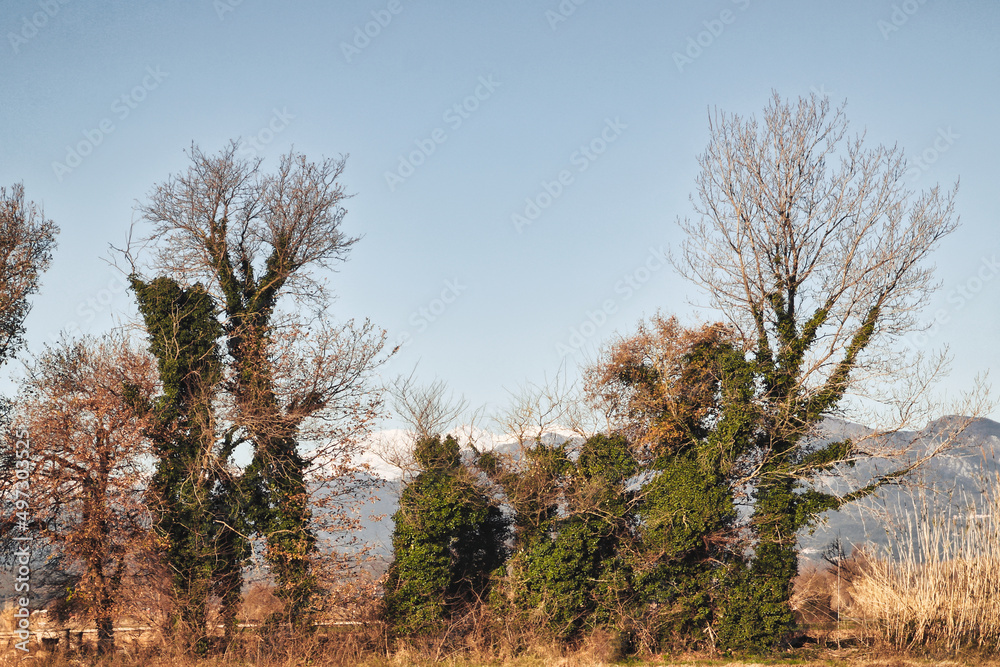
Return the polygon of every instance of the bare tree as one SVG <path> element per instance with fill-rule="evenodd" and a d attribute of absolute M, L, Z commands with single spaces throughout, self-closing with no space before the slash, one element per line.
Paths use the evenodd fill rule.
<path fill-rule="evenodd" d="M 391 384 L 389 388 L 392 406 L 397 415 L 413 430 L 417 439 L 445 434 L 468 408 L 467 399 L 449 396 L 446 383 L 439 379 L 427 385 L 417 385 L 415 370 L 407 376 L 398 376 Z"/>
<path fill-rule="evenodd" d="M 555 431 L 569 429 L 580 422 L 576 409 L 577 397 L 575 384 L 568 382 L 562 369 L 555 377 L 540 384 L 528 383 L 509 393 L 510 400 L 506 408 L 497 413 L 494 419 L 501 432 L 515 439 L 520 447 L 530 446 Z"/>
<path fill-rule="evenodd" d="M 717 111 L 710 119 L 711 142 L 701 157 L 694 205 L 699 217 L 679 223 L 688 237 L 674 266 L 705 291 L 758 359 L 782 368 L 781 397 L 793 398 L 798 408 L 819 407 L 849 389 L 871 389 L 912 366 L 897 344 L 901 336 L 917 327 L 915 316 L 935 286 L 927 257 L 941 239 L 955 229 L 954 190 L 943 192 L 937 186 L 918 195 L 904 187 L 906 162 L 899 148 L 865 148 L 862 136 L 849 137 L 843 108 L 831 109 L 828 100 L 812 96 L 793 105 L 775 95 L 761 122 Z"/>
<path fill-rule="evenodd" d="M 99 340 L 65 341 L 46 351 L 30 368 L 16 412 L 15 430 L 29 433 L 33 466 L 31 500 L 34 526 L 53 549 L 53 558 L 79 575 L 71 590 L 74 606 L 97 621 L 99 654 L 111 652 L 114 647 L 113 623 L 124 603 L 124 588 L 139 585 L 143 556 L 152 550 L 150 511 L 144 498 L 150 472 L 143 464 L 149 452 L 144 433 L 147 423 L 143 404 L 151 398 L 157 385 L 156 364 L 150 356 L 135 349 L 123 336 L 116 334 Z"/>
<path fill-rule="evenodd" d="M 267 554 L 288 619 L 300 622 L 308 611 L 317 585 L 310 566 L 317 547 L 311 500 L 317 494 L 306 482 L 310 467 L 329 482 L 350 480 L 357 469 L 351 458 L 381 405 L 378 390 L 368 383 L 368 375 L 384 359 L 385 334 L 369 324 L 330 326 L 324 312 L 330 300 L 315 272 L 344 260 L 356 240 L 341 231 L 346 195 L 339 181 L 345 162 L 344 158 L 313 163 L 292 152 L 283 157 L 275 174 L 262 173 L 259 162 L 238 159 L 238 144 L 234 141 L 216 155 L 207 155 L 195 146 L 190 151 L 191 167 L 158 186 L 138 209 L 154 230 L 144 241 L 156 249 L 152 267 L 184 285 L 202 282 L 216 302 L 225 340 L 223 388 L 230 400 L 230 421 L 253 446 L 254 457 L 243 476 L 254 527 L 265 539 Z M 333 493 L 328 483 L 323 491 L 325 501 L 350 489 L 350 483 Z"/>
<path fill-rule="evenodd" d="M 40 206 L 25 199 L 23 184 L 16 184 L 9 190 L 0 186 L 0 366 L 10 359 L 24 343 L 24 321 L 30 309 L 28 297 L 38 291 L 40 276 L 49 266 L 58 228 L 53 221 L 46 219 Z M 9 470 L 15 465 L 13 448 L 5 448 L 0 454 L 0 465 Z M 11 406 L 8 399 L 0 397 L 0 424 L 8 419 Z M 13 481 L 13 475 L 5 475 L 0 481 L 0 490 L 7 494 Z M 0 524 L 0 534 L 6 535 L 12 525 L 8 520 Z"/>
<path fill-rule="evenodd" d="M 915 464 L 902 461 L 862 487 L 842 495 L 820 492 L 810 485 L 820 474 L 834 472 L 859 457 L 886 453 L 887 436 L 924 412 L 918 409 L 929 378 L 911 376 L 921 368 L 940 370 L 942 365 L 901 352 L 900 336 L 919 327 L 915 316 L 935 287 L 927 256 L 958 225 L 953 206 L 956 190 L 913 193 L 904 184 L 906 162 L 899 148 L 865 147 L 862 136 L 848 136 L 845 114 L 814 95 L 789 104 L 775 94 L 760 120 L 717 112 L 710 117 L 711 140 L 699 160 L 701 168 L 693 201 L 698 217 L 680 223 L 687 237 L 674 266 L 703 290 L 733 328 L 757 379 L 758 432 L 743 464 L 755 509 L 752 525 L 756 541 L 753 572 L 760 581 L 771 581 L 767 603 L 748 588 L 740 593 L 747 604 L 745 625 L 770 628 L 762 636 L 770 642 L 790 620 L 787 601 L 796 567 L 795 533 L 823 512 L 868 494 L 906 474 Z M 851 439 L 830 443 L 819 431 L 825 417 L 866 407 L 884 421 L 864 443 Z"/>
<path fill-rule="evenodd" d="M 23 323 L 30 309 L 27 297 L 38 291 L 40 274 L 48 268 L 55 245 L 55 236 L 59 230 L 53 221 L 46 219 L 40 206 L 25 200 L 23 184 L 15 184 L 10 191 L 0 186 L 0 363 L 10 358 L 23 343 L 24 328 Z"/>
<path fill-rule="evenodd" d="M 407 375 L 400 374 L 386 384 L 385 389 L 392 411 L 407 428 L 404 433 L 384 432 L 378 436 L 372 444 L 372 453 L 386 463 L 402 471 L 404 477 L 416 475 L 420 468 L 414 455 L 417 444 L 427 438 L 433 438 L 451 433 L 461 443 L 474 443 L 477 436 L 476 423 L 479 417 L 479 411 L 468 414 L 468 402 L 464 397 L 452 395 L 444 381 L 439 379 L 427 384 L 419 384 L 415 368 Z M 464 430 L 462 434 L 452 432 L 457 429 Z M 470 418 L 463 424 L 465 415 Z"/>

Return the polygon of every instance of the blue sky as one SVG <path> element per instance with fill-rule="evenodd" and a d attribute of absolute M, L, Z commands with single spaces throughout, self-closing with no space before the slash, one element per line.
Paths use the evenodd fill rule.
<path fill-rule="evenodd" d="M 787 98 L 817 92 L 846 103 L 852 130 L 866 130 L 869 143 L 898 144 L 919 161 L 911 183 L 918 189 L 961 180 L 957 209 L 963 223 L 935 256 L 942 285 L 925 317 L 943 321 L 919 347 L 952 346 L 955 368 L 942 389 L 951 396 L 971 385 L 974 375 L 998 366 L 1000 151 L 997 112 L 1000 100 L 1000 6 L 991 0 L 612 2 L 593 0 L 474 2 L 375 1 L 270 3 L 259 0 L 136 1 L 10 0 L 0 16 L 0 185 L 23 181 L 27 192 L 61 228 L 59 247 L 27 323 L 32 351 L 64 330 L 99 333 L 135 314 L 119 273 L 107 265 L 108 244 L 123 245 L 135 216 L 133 208 L 157 183 L 186 166 L 184 151 L 193 142 L 212 153 L 237 136 L 271 168 L 292 147 L 312 158 L 350 154 L 343 182 L 352 194 L 344 229 L 363 238 L 332 279 L 336 318 L 370 318 L 406 344 L 384 371 L 388 376 L 414 367 L 425 380 L 441 378 L 475 405 L 505 404 L 508 390 L 577 368 L 600 345 L 658 310 L 693 322 L 714 317 L 689 305 L 700 296 L 661 257 L 681 241 L 676 218 L 690 214 L 697 156 L 708 142 L 707 109 L 759 114 L 774 89 Z"/>

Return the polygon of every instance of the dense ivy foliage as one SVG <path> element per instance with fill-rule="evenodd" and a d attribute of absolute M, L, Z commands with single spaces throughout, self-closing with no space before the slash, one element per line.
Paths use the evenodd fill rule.
<path fill-rule="evenodd" d="M 386 584 L 385 608 L 387 618 L 398 631 L 404 633 L 426 633 L 438 631 L 476 605 L 488 595 L 488 586 L 493 570 L 502 564 L 506 554 L 504 544 L 508 534 L 508 521 L 462 461 L 458 442 L 452 437 L 427 436 L 417 443 L 415 453 L 421 471 L 402 491 L 398 510 L 394 516 L 395 528 L 392 539 L 394 556 Z"/>
<path fill-rule="evenodd" d="M 545 507 L 544 511 L 535 514 L 536 520 L 531 530 L 523 535 L 511 560 L 504 586 L 508 590 L 501 607 L 502 612 L 544 617 L 546 627 L 559 638 L 573 638 L 582 630 L 599 622 L 614 622 L 619 601 L 630 597 L 620 586 L 628 587 L 627 563 L 619 554 L 619 547 L 628 540 L 634 522 L 632 493 L 626 490 L 627 481 L 637 472 L 637 465 L 624 438 L 598 435 L 584 442 L 574 463 L 568 458 L 565 445 L 547 445 L 539 443 L 529 451 L 531 464 L 543 466 L 550 485 L 531 489 L 543 493 L 530 493 L 517 504 L 522 507 Z"/>
<path fill-rule="evenodd" d="M 156 529 L 162 539 L 164 559 L 172 573 L 174 595 L 179 613 L 176 620 L 198 635 L 204 635 L 208 597 L 214 591 L 223 599 L 223 617 L 233 626 L 242 582 L 241 568 L 248 551 L 239 482 L 226 473 L 226 464 L 233 448 L 217 441 L 212 404 L 216 385 L 221 379 L 221 362 L 217 341 L 221 333 L 211 298 L 200 285 L 184 289 L 171 279 L 162 277 L 146 283 L 134 277 L 131 283 L 149 334 L 150 349 L 158 363 L 162 392 L 154 407 L 156 425 L 150 435 L 158 458 L 150 489 L 156 514 Z"/>
<path fill-rule="evenodd" d="M 793 446 L 794 436 L 827 413 L 840 397 L 834 393 L 795 420 L 796 430 L 772 422 L 774 396 L 793 389 L 794 359 L 787 353 L 771 367 L 741 350 L 732 331 L 718 324 L 685 330 L 673 320 L 655 320 L 656 331 L 645 330 L 620 344 L 596 373 L 598 390 L 618 417 L 612 431 L 582 440 L 537 440 L 522 447 L 516 455 L 480 452 L 475 465 L 491 480 L 514 527 L 510 557 L 501 569 L 501 547 L 477 570 L 460 567 L 464 536 L 498 508 L 490 503 L 460 458 L 455 440 L 424 439 L 415 452 L 423 470 L 404 492 L 396 519 L 395 560 L 390 571 L 386 607 L 399 632 L 433 631 L 452 615 L 449 602 L 463 597 L 456 590 L 458 580 L 480 592 L 492 588 L 491 608 L 507 627 L 543 628 L 555 638 L 572 641 L 596 626 L 614 630 L 622 637 L 641 637 L 648 647 L 697 646 L 744 652 L 766 652 L 779 644 L 795 626 L 789 599 L 797 570 L 796 535 L 822 512 L 857 496 L 840 498 L 811 489 L 808 479 L 842 461 L 852 448 L 849 440 L 806 449 Z"/>

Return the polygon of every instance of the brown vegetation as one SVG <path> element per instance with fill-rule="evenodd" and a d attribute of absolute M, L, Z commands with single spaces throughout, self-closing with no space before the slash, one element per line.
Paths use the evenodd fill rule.
<path fill-rule="evenodd" d="M 865 573 L 854 582 L 852 616 L 858 623 L 860 636 L 873 645 L 903 650 L 941 650 L 953 654 L 965 649 L 996 653 L 1000 648 L 1000 480 L 994 480 L 985 498 L 964 508 L 936 509 L 926 497 L 919 497 L 909 521 L 895 533 L 889 550 L 878 558 L 873 558 Z"/>
<path fill-rule="evenodd" d="M 504 455 L 471 447 L 466 459 L 451 437 L 425 455 L 403 480 L 414 499 L 397 514 L 397 536 L 420 510 L 463 538 L 441 529 L 440 553 L 472 565 L 437 587 L 464 603 L 422 625 L 389 624 L 395 591 L 416 609 L 431 596 L 417 571 L 435 554 L 417 528 L 396 541 L 394 567 L 381 583 L 363 576 L 364 551 L 323 548 L 322 533 L 354 538 L 362 492 L 376 485 L 356 456 L 383 406 L 370 374 L 386 359 L 386 335 L 370 324 L 334 323 L 325 315 L 330 299 L 316 271 L 339 265 L 357 240 L 343 234 L 343 159 L 314 162 L 289 152 L 275 174 L 264 174 L 258 160 L 241 160 L 236 142 L 212 157 L 193 146 L 188 170 L 160 184 L 139 211 L 152 228 L 145 242 L 155 255 L 144 283 L 134 246 L 125 252 L 156 360 L 119 338 L 65 344 L 38 358 L 17 409 L 13 432 L 33 435 L 31 534 L 42 539 L 65 579 L 56 624 L 73 614 L 97 627 L 97 646 L 55 647 L 51 637 L 33 657 L 44 665 L 82 664 L 98 653 L 107 665 L 405 665 L 429 662 L 576 665 L 603 664 L 672 647 L 702 650 L 691 659 L 718 658 L 721 651 L 776 652 L 795 644 L 795 620 L 810 633 L 797 657 L 855 659 L 858 650 L 957 654 L 1000 650 L 1000 495 L 964 513 L 941 513 L 925 502 L 886 551 L 830 552 L 825 565 L 798 569 L 796 535 L 824 512 L 869 495 L 918 467 L 890 438 L 927 411 L 923 390 L 944 364 L 899 351 L 898 335 L 919 328 L 915 315 L 934 287 L 927 255 L 955 228 L 954 191 L 911 192 L 901 184 L 906 164 L 897 148 L 864 149 L 862 137 L 849 138 L 843 112 L 814 96 L 789 105 L 776 96 L 763 121 L 715 113 L 694 200 L 698 220 L 680 223 L 688 238 L 675 265 L 705 292 L 725 323 L 685 329 L 676 319 L 657 317 L 614 345 L 587 376 L 586 401 L 571 398 L 565 386 L 526 390 L 499 422 L 518 448 Z M 0 363 L 19 345 L 29 296 L 48 260 L 55 228 L 16 190 L 0 192 L 0 242 L 11 243 L 13 262 L 0 267 Z M 421 389 L 409 377 L 394 386 L 397 407 L 423 443 L 455 421 L 466 406 L 445 400 L 441 383 Z M 820 431 L 825 419 L 869 404 L 878 403 L 870 436 L 828 443 Z M 881 456 L 889 468 L 859 482 L 843 475 L 859 459 Z M 200 294 L 199 327 L 180 325 L 181 306 Z M 187 602 L 198 634 L 169 630 Z M 566 424 L 586 438 L 554 443 L 545 437 Z M 141 636 L 111 655 L 127 624 Z M 846 483 L 838 493 L 819 490 L 830 476 Z M 195 595 L 180 595 L 185 576 L 200 582 Z M 246 575 L 255 565 L 266 565 L 248 588 Z M 953 432 L 926 455 L 934 455 L 955 440 Z"/>

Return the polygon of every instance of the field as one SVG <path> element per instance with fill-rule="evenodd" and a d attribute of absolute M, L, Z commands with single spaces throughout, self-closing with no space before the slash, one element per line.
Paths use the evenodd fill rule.
<path fill-rule="evenodd" d="M 351 660 L 343 655 L 317 655 L 307 651 L 300 654 L 281 657 L 262 654 L 228 658 L 221 657 L 200 659 L 180 656 L 142 654 L 99 662 L 94 657 L 38 654 L 28 661 L 34 665 L 54 667 L 99 664 L 111 667 L 169 667 L 233 667 L 251 665 L 270 667 L 330 666 L 355 665 L 362 667 L 421 667 L 433 665 L 445 667 L 585 667 L 609 665 L 630 665 L 636 667 L 752 667 L 768 665 L 795 665 L 801 667 L 924 667 L 928 666 L 969 667 L 973 666 L 1000 667 L 1000 660 L 971 655 L 954 658 L 919 657 L 874 653 L 860 649 L 807 649 L 775 658 L 747 658 L 694 656 L 660 656 L 622 661 L 610 661 L 592 651 L 585 650 L 561 655 L 543 651 L 505 660 L 482 660 L 471 658 L 443 658 L 438 660 L 404 651 L 392 655 Z M 22 658 L 7 653 L 0 664 L 5 665 L 22 664 Z"/>

